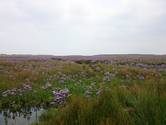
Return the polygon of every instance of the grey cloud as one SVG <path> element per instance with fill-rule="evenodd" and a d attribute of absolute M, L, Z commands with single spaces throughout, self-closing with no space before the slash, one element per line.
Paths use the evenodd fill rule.
<path fill-rule="evenodd" d="M 162 54 L 166 53 L 164 46 L 166 46 L 166 28 L 165 24 L 166 18 L 166 7 L 165 9 L 166 1 L 164 0 L 90 0 L 46 0 L 48 1 L 42 0 L 0 0 L 0 7 L 0 53 L 16 53 L 23 54 L 27 53 L 38 54 L 58 54 L 62 55 L 75 54 L 88 54 L 115 53 L 153 53 Z"/>

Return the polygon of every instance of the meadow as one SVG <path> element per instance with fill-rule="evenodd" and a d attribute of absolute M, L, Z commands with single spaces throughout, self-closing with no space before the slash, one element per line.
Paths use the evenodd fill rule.
<path fill-rule="evenodd" d="M 99 61 L 81 60 L 77 61 L 65 60 L 32 60 L 16 61 L 0 60 L 0 111 L 7 117 L 12 117 L 13 119 L 19 115 L 28 115 L 27 111 L 33 108 L 40 109 L 41 107 L 44 111 L 37 122 L 32 125 L 166 125 L 166 61 L 160 61 L 118 61 L 113 63 L 109 61 Z"/>

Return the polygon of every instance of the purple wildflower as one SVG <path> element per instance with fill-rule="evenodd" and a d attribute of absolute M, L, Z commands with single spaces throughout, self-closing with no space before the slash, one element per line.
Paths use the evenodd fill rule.
<path fill-rule="evenodd" d="M 52 104 L 55 104 L 53 103 L 54 101 L 56 105 L 57 104 L 63 104 L 68 96 L 69 96 L 69 91 L 66 87 L 66 89 L 63 89 L 59 91 L 53 91 L 54 99 L 53 101 Z"/>

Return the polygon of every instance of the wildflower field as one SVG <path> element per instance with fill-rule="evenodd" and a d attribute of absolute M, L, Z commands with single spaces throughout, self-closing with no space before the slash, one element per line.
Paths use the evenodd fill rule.
<path fill-rule="evenodd" d="M 29 124 L 38 125 L 166 125 L 166 61 L 139 60 L 121 61 L 114 61 L 114 62 L 105 60 L 100 61 L 96 60 L 79 60 L 75 61 L 67 60 L 47 59 L 49 60 L 26 60 L 18 61 L 0 60 L 0 110 L 5 119 L 9 118 L 14 119 L 23 115 L 25 117 L 31 118 L 31 110 L 44 109 L 38 120 Z M 0 124 L 1 125 L 11 124 L 6 121 Z"/>

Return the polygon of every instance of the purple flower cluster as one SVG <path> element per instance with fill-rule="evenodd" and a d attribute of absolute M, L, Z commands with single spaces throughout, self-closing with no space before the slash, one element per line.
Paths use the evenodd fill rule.
<path fill-rule="evenodd" d="M 69 95 L 70 94 L 68 89 L 66 89 L 68 88 L 57 91 L 53 91 L 54 99 L 52 103 L 53 104 L 63 104 L 64 103 L 66 99 Z"/>
<path fill-rule="evenodd" d="M 105 74 L 104 72 L 103 82 L 110 82 L 112 79 L 113 77 L 114 79 L 115 75 L 114 73 L 106 72 Z"/>
<path fill-rule="evenodd" d="M 2 95 L 4 97 L 11 95 L 16 95 L 17 89 L 15 88 L 11 89 L 9 89 L 3 92 Z"/>
<path fill-rule="evenodd" d="M 144 80 L 146 78 L 142 75 L 140 75 L 138 76 L 139 80 Z"/>
<path fill-rule="evenodd" d="M 68 79 L 67 75 L 63 74 L 61 74 L 59 81 L 60 85 L 61 84 L 65 83 L 66 79 L 67 81 Z"/>
<path fill-rule="evenodd" d="M 53 86 L 48 82 L 43 86 L 41 88 L 45 90 Z"/>
<path fill-rule="evenodd" d="M 23 90 L 27 91 L 28 89 L 28 91 L 31 90 L 32 90 L 32 86 L 28 84 L 23 84 Z"/>
<path fill-rule="evenodd" d="M 95 84 L 95 83 L 90 84 L 92 85 L 87 86 L 85 93 L 84 93 L 86 97 L 90 97 L 97 94 L 98 90 Z"/>
<path fill-rule="evenodd" d="M 22 95 L 22 93 L 28 91 L 32 90 L 32 86 L 28 84 L 23 84 L 22 88 L 17 88 L 9 89 L 3 92 L 2 93 L 3 98 L 4 97 L 14 95 L 18 95 L 16 94 Z"/>

